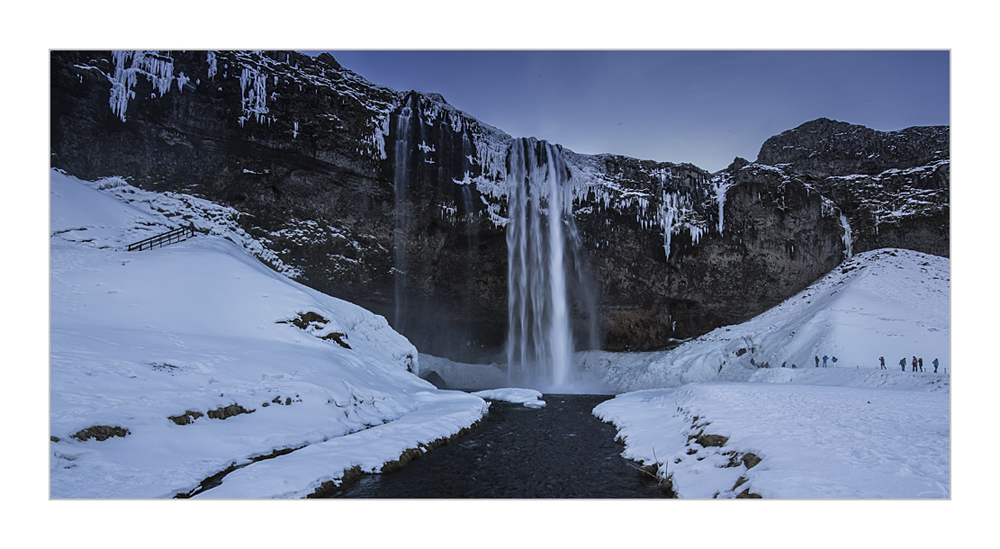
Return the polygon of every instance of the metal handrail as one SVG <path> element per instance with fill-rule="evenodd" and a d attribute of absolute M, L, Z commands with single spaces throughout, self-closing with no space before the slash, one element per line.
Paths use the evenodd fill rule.
<path fill-rule="evenodd" d="M 185 240 L 195 235 L 195 230 L 193 225 L 176 229 L 138 241 L 127 246 L 127 251 L 140 251 L 144 249 L 151 249 L 158 246 L 161 247 Z"/>

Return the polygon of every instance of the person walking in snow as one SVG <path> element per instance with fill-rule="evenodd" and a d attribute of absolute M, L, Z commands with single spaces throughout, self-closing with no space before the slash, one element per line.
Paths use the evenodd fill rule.
<path fill-rule="evenodd" d="M 920 358 L 918 358 L 918 362 L 919 372 L 923 373 L 923 362 L 922 357 Z"/>
<path fill-rule="evenodd" d="M 912 372 L 917 372 L 918 362 L 917 364 L 917 359 L 914 355 L 912 358 Z"/>
<path fill-rule="evenodd" d="M 880 369 L 886 369 L 884 356 L 883 358 L 881 355 L 879 359 L 880 363 Z"/>
<path fill-rule="evenodd" d="M 826 355 L 824 355 L 823 360 L 823 367 L 826 368 L 827 366 L 828 356 Z"/>
<path fill-rule="evenodd" d="M 939 362 L 937 358 L 935 358 L 932 363 L 934 367 L 934 373 L 937 373 L 938 371 Z"/>
<path fill-rule="evenodd" d="M 819 366 L 819 359 L 818 355 L 813 358 L 815 358 L 815 362 L 817 369 Z"/>
<path fill-rule="evenodd" d="M 903 359 L 902 357 L 899 363 L 901 367 L 902 372 L 906 372 L 905 367 L 906 364 L 905 357 Z"/>

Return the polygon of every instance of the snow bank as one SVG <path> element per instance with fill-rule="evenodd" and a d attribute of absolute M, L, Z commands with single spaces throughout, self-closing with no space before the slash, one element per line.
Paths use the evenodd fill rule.
<path fill-rule="evenodd" d="M 143 252 L 124 252 L 125 244 L 173 227 L 171 220 L 138 202 L 125 204 L 108 193 L 128 191 L 123 181 L 89 185 L 54 171 L 51 176 L 50 363 L 50 495 L 54 498 L 152 498 L 192 492 L 202 480 L 233 466 L 249 465 L 253 458 L 333 440 L 382 426 L 378 433 L 394 430 L 391 422 L 404 421 L 411 435 L 399 444 L 430 443 L 476 421 L 486 411 L 485 402 L 476 397 L 440 391 L 407 371 L 417 369 L 417 350 L 379 316 L 291 281 L 248 255 L 246 250 L 218 234 L 201 235 L 179 244 Z M 342 443 L 350 452 L 324 470 L 310 469 L 311 481 L 338 477 L 341 460 L 368 468 L 397 449 L 373 434 Z M 126 435 L 99 440 L 80 433 L 98 425 Z M 253 497 L 299 496 L 313 484 L 308 483 L 276 493 L 253 492 Z M 238 470 L 244 476 L 268 461 L 261 461 Z"/>
<path fill-rule="evenodd" d="M 740 325 L 722 327 L 669 351 L 649 353 L 622 353 L 590 352 L 577 355 L 580 370 L 602 377 L 607 384 L 619 392 L 666 387 L 677 387 L 688 383 L 710 381 L 748 381 L 762 365 L 769 364 L 770 368 L 815 368 L 816 357 L 830 356 L 829 366 L 858 371 L 870 371 L 879 367 L 879 357 L 885 357 L 887 371 L 899 371 L 899 360 L 905 357 L 908 371 L 912 356 L 923 358 L 925 372 L 932 372 L 932 359 L 939 358 L 941 372 L 950 371 L 950 259 L 900 249 L 883 249 L 858 254 L 803 291 L 774 308 Z"/>
<path fill-rule="evenodd" d="M 452 391 L 437 394 L 425 393 L 416 395 L 417 399 L 426 402 L 415 411 L 397 420 L 362 431 L 308 446 L 299 451 L 237 470 L 225 477 L 221 486 L 195 496 L 199 498 L 301 498 L 316 492 L 326 481 L 339 486 L 343 471 L 357 467 L 364 473 L 376 473 L 381 471 L 383 464 L 395 460 L 411 449 L 424 449 L 428 443 L 460 433 L 465 428 L 481 419 L 488 409 L 488 404 L 465 393 Z"/>
<path fill-rule="evenodd" d="M 479 391 L 472 394 L 484 399 L 497 400 L 515 403 L 520 403 L 527 407 L 536 409 L 544 407 L 547 403 L 540 398 L 543 396 L 540 392 L 532 389 L 513 388 L 498 389 Z"/>
<path fill-rule="evenodd" d="M 622 395 L 596 406 L 594 414 L 602 420 L 614 422 L 625 445 L 624 458 L 659 464 L 659 477 L 669 477 L 679 498 L 730 498 L 743 493 L 769 498 L 950 498 L 950 420 L 948 392 L 930 389 L 892 390 L 850 387 L 756 383 L 697 383 L 680 388 L 639 391 Z"/>

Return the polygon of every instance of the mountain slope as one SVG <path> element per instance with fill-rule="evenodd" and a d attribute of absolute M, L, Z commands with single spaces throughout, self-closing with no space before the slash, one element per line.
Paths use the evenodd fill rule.
<path fill-rule="evenodd" d="M 829 366 L 869 372 L 878 367 L 880 355 L 885 357 L 887 369 L 899 370 L 899 360 L 905 357 L 908 372 L 912 356 L 923 357 L 926 372 L 932 370 L 931 361 L 937 357 L 944 368 L 950 367 L 950 263 L 948 259 L 907 250 L 885 249 L 858 254 L 803 291 L 770 310 L 742 324 L 722 327 L 665 352 L 616 354 L 595 352 L 583 354 L 583 369 L 604 377 L 604 381 L 617 391 L 677 386 L 698 381 L 747 381 L 754 375 L 779 375 L 775 369 L 815 369 L 815 357 L 830 356 Z M 758 369 L 767 363 L 771 370 Z"/>
<path fill-rule="evenodd" d="M 950 297 L 950 260 L 907 250 L 885 249 L 859 254 L 786 302 L 744 323 L 720 328 L 663 353 L 588 353 L 581 356 L 585 369 L 619 391 L 631 391 L 599 405 L 593 414 L 615 424 L 625 448 L 622 456 L 641 462 L 680 498 L 756 497 L 790 499 L 904 498 L 951 498 Z M 912 372 L 911 358 L 923 358 L 923 371 Z M 879 356 L 885 356 L 885 369 L 880 368 Z"/>
<path fill-rule="evenodd" d="M 307 446 L 314 455 L 325 440 L 347 445 L 353 452 L 339 451 L 335 462 L 327 455 L 299 468 L 298 484 L 285 482 L 276 493 L 255 492 L 252 497 L 304 497 L 327 482 L 339 483 L 348 468 L 374 472 L 407 450 L 454 434 L 478 420 L 486 410 L 485 402 L 471 395 L 440 391 L 407 371 L 418 369 L 417 350 L 381 317 L 292 281 L 264 265 L 222 235 L 225 223 L 213 225 L 215 231 L 172 246 L 139 252 L 124 252 L 125 244 L 171 227 L 170 211 L 156 212 L 155 202 L 127 204 L 96 188 L 110 183 L 87 184 L 53 170 L 51 177 L 50 481 L 52 498 L 159 498 L 194 492 L 202 480 L 235 466 L 252 471 L 254 459 Z M 113 181 L 115 191 L 129 195 L 129 186 Z M 204 204 L 188 211 L 220 213 Z M 395 421 L 407 422 L 407 429 L 391 429 Z M 377 437 L 363 434 L 374 427 L 384 434 Z M 210 225 L 210 218 L 193 218 L 188 220 Z M 296 451 L 269 461 L 295 456 Z"/>

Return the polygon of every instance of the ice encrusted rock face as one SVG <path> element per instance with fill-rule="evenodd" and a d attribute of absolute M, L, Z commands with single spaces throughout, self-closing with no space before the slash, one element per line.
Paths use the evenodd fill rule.
<path fill-rule="evenodd" d="M 147 190 L 189 193 L 242 211 L 241 227 L 308 285 L 386 316 L 422 351 L 467 362 L 504 348 L 508 321 L 507 170 L 513 137 L 452 107 L 439 95 L 387 89 L 345 69 L 328 53 L 314 58 L 292 52 L 204 51 L 168 52 L 52 51 L 51 165 L 86 180 L 118 175 Z M 882 132 L 820 119 L 767 141 L 757 162 L 738 161 L 715 175 L 693 166 L 607 155 L 587 156 L 565 150 L 567 195 L 578 229 L 577 279 L 596 293 L 600 335 L 605 349 L 652 349 L 751 317 L 799 291 L 845 258 L 844 219 L 851 230 L 854 253 L 887 244 L 947 256 L 948 208 L 947 129 Z M 588 305 L 570 299 L 570 321 L 574 342 L 591 342 Z M 407 175 L 405 188 L 395 185 L 401 170 Z M 402 287 L 405 307 L 396 307 Z M 405 107 L 408 123 L 398 123 Z"/>
<path fill-rule="evenodd" d="M 758 155 L 758 163 L 781 167 L 786 172 L 795 174 L 835 202 L 850 222 L 856 252 L 888 247 L 905 248 L 946 257 L 950 254 L 950 129 L 945 126 L 912 127 L 896 131 L 879 131 L 862 126 L 820 118 L 765 140 Z"/>

